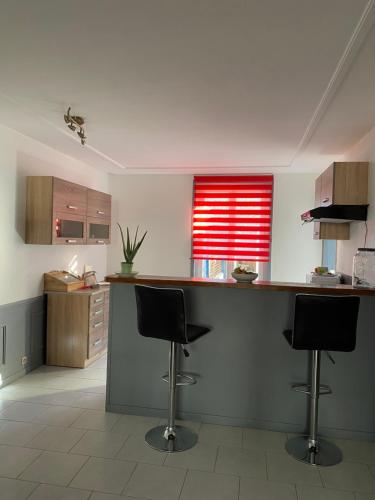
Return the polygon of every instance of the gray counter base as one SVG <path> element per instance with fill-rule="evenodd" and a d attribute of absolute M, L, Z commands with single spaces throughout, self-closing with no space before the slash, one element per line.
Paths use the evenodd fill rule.
<path fill-rule="evenodd" d="M 266 292 L 236 289 L 192 287 L 184 287 L 189 308 L 189 322 L 212 327 L 212 331 L 190 346 L 191 356 L 186 359 L 181 355 L 180 362 L 183 370 L 196 376 L 199 381 L 196 385 L 179 389 L 177 414 L 181 418 L 209 423 L 242 426 L 288 432 L 305 432 L 308 412 L 307 396 L 291 391 L 290 384 L 307 382 L 310 358 L 307 352 L 291 350 L 281 332 L 290 325 L 294 294 L 287 292 Z M 168 343 L 154 339 L 144 338 L 137 333 L 134 284 L 112 284 L 111 293 L 107 395 L 106 410 L 161 418 L 167 415 L 167 386 L 161 379 L 168 365 Z M 357 349 L 351 353 L 333 353 L 337 364 L 333 366 L 323 354 L 321 383 L 331 385 L 334 394 L 320 398 L 320 434 L 328 436 L 375 441 L 375 365 L 374 298 L 362 296 L 358 328 Z"/>

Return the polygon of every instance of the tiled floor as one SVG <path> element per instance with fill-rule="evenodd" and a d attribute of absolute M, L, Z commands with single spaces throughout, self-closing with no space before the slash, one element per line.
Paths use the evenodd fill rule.
<path fill-rule="evenodd" d="M 161 500 L 375 500 L 375 443 L 336 440 L 344 454 L 344 461 L 338 466 L 327 468 L 311 468 L 290 458 L 283 449 L 287 435 L 281 433 L 195 423 L 187 423 L 199 433 L 199 441 L 196 447 L 186 452 L 169 455 L 153 450 L 144 443 L 144 434 L 150 428 L 159 423 L 160 419 L 108 413 L 104 412 L 106 361 L 104 357 L 85 370 L 48 367 L 44 366 L 11 385 L 0 390 L 0 500 L 124 500 L 128 499 Z"/>

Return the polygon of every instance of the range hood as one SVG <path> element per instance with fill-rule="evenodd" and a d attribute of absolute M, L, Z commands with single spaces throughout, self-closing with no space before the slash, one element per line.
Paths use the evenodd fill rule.
<path fill-rule="evenodd" d="M 320 222 L 343 223 L 355 221 L 367 221 L 367 215 L 368 205 L 331 205 L 325 207 L 321 206 L 310 210 L 301 215 L 301 220 L 304 222 L 311 222 L 315 220 Z"/>

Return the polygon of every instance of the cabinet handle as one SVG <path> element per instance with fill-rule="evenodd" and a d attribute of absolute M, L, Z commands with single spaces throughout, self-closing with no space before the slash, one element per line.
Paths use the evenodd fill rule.
<path fill-rule="evenodd" d="M 2 328 L 2 363 L 3 365 L 6 364 L 6 329 L 6 325 L 3 325 Z"/>
<path fill-rule="evenodd" d="M 101 215 L 105 215 L 105 212 L 103 211 L 97 210 L 97 214 Z"/>
<path fill-rule="evenodd" d="M 67 208 L 73 210 L 77 210 L 77 207 L 73 205 L 67 205 Z"/>
<path fill-rule="evenodd" d="M 77 243 L 77 240 L 73 239 L 67 239 L 66 242 L 67 243 L 71 244 L 76 243 Z"/>
<path fill-rule="evenodd" d="M 93 346 L 96 346 L 102 343 L 102 339 L 100 339 L 96 340 L 93 344 Z"/>
<path fill-rule="evenodd" d="M 103 298 L 99 298 L 94 300 L 94 304 L 100 303 L 103 302 Z"/>
<path fill-rule="evenodd" d="M 97 311 L 96 310 L 94 314 L 97 315 L 99 315 L 103 313 L 103 309 L 101 309 Z"/>
<path fill-rule="evenodd" d="M 105 243 L 104 242 L 104 240 L 96 240 L 96 243 L 101 244 Z"/>
<path fill-rule="evenodd" d="M 328 202 L 330 198 L 328 197 L 327 197 L 323 199 L 322 202 L 323 203 L 324 203 Z"/>
<path fill-rule="evenodd" d="M 96 323 L 93 325 L 95 329 L 96 328 L 100 326 L 104 324 L 103 323 L 102 320 L 101 322 Z"/>

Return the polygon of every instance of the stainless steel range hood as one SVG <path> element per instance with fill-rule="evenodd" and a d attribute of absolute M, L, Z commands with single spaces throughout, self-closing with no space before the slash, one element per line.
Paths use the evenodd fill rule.
<path fill-rule="evenodd" d="M 345 223 L 355 221 L 366 221 L 367 217 L 368 205 L 332 205 L 325 207 L 321 206 L 310 210 L 301 215 L 301 220 L 305 222 L 311 222 L 315 220 L 320 222 Z"/>

